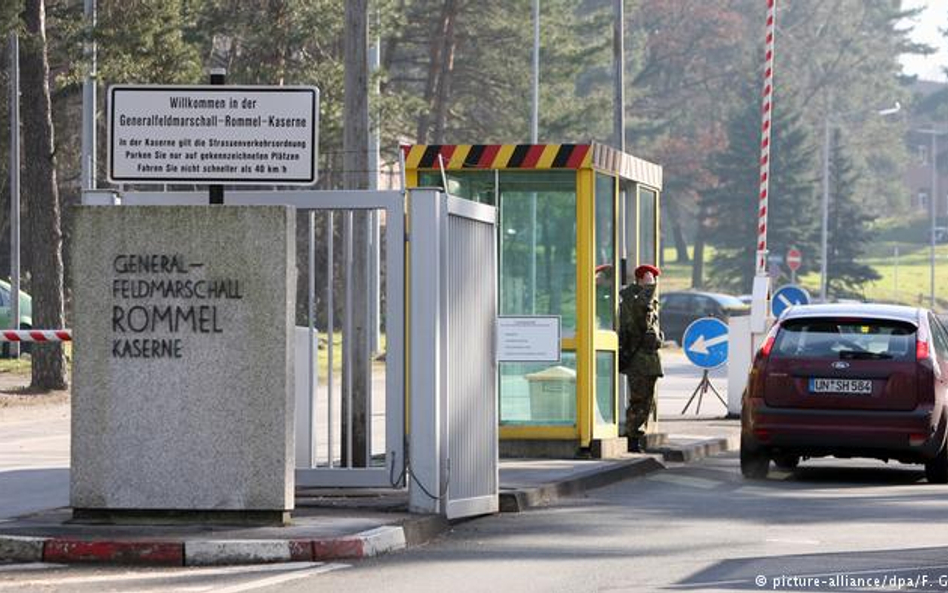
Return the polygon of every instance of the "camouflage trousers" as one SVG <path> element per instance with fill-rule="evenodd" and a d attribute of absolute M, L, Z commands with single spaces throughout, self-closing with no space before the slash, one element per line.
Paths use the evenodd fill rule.
<path fill-rule="evenodd" d="M 655 388 L 658 376 L 629 375 L 628 380 L 628 405 L 626 413 L 626 432 L 628 437 L 638 437 L 645 433 L 644 428 L 650 417 L 656 413 Z"/>

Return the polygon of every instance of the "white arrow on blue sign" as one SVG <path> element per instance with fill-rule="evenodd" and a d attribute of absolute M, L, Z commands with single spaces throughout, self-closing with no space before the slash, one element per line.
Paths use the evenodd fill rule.
<path fill-rule="evenodd" d="M 788 308 L 795 305 L 805 305 L 810 303 L 810 294 L 804 289 L 795 285 L 788 285 L 781 288 L 774 293 L 771 303 L 771 307 L 773 315 L 778 318 Z"/>
<path fill-rule="evenodd" d="M 690 324 L 684 332 L 683 347 L 686 357 L 696 366 L 707 369 L 716 368 L 724 364 L 728 358 L 728 326 L 720 320 L 712 317 L 697 319 Z"/>

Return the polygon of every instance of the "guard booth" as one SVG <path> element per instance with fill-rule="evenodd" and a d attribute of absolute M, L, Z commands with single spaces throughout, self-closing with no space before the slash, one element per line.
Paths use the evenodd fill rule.
<path fill-rule="evenodd" d="M 403 147 L 407 187 L 443 187 L 449 195 L 497 206 L 499 315 L 557 315 L 561 321 L 560 361 L 552 363 L 501 363 L 499 385 L 501 454 L 511 456 L 573 457 L 579 455 L 610 456 L 626 447 L 620 432 L 624 406 L 617 367 L 618 290 L 632 278 L 634 267 L 644 263 L 657 264 L 659 249 L 659 210 L 663 168 L 602 144 L 509 145 L 417 145 Z"/>

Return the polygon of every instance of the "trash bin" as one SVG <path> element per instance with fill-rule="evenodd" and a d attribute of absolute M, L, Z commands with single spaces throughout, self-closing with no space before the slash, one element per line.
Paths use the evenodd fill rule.
<path fill-rule="evenodd" d="M 524 376 L 529 385 L 531 422 L 549 424 L 574 424 L 576 415 L 576 371 L 565 366 L 555 366 Z"/>

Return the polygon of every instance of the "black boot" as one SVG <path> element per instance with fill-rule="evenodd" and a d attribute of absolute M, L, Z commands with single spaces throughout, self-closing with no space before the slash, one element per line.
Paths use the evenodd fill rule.
<path fill-rule="evenodd" d="M 635 434 L 627 436 L 627 451 L 635 453 L 642 452 L 644 451 L 644 433 L 635 433 Z"/>

